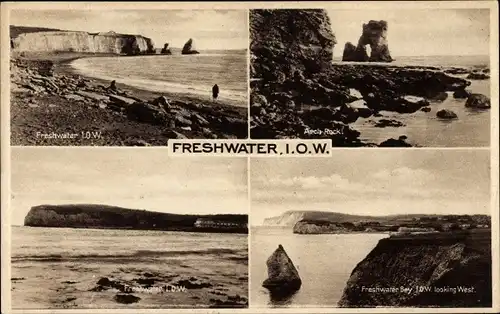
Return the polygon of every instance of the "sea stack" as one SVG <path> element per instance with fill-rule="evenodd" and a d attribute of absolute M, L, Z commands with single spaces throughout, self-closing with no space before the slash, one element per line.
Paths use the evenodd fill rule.
<path fill-rule="evenodd" d="M 165 43 L 163 48 L 162 48 L 160 53 L 163 54 L 170 55 L 172 54 L 170 49 L 169 48 L 169 43 Z"/>
<path fill-rule="evenodd" d="M 291 293 L 301 288 L 301 280 L 297 270 L 281 244 L 268 259 L 266 263 L 268 270 L 268 278 L 263 282 L 263 286 L 273 292 L 278 290 L 280 294 Z"/>
<path fill-rule="evenodd" d="M 194 45 L 193 39 L 191 37 L 185 44 L 183 47 L 182 52 L 182 54 L 199 54 L 199 52 L 195 50 Z"/>
<path fill-rule="evenodd" d="M 389 51 L 387 37 L 388 25 L 386 21 L 378 21 L 370 20 L 367 24 L 363 24 L 362 34 L 358 41 L 358 45 L 356 46 L 349 42 L 345 44 L 342 61 L 353 61 L 364 62 L 368 61 L 373 62 L 392 62 L 393 60 Z M 371 52 L 369 57 L 366 50 L 366 45 L 370 45 Z"/>

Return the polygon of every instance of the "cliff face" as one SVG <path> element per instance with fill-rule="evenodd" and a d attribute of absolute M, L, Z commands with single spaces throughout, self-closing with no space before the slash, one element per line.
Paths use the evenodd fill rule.
<path fill-rule="evenodd" d="M 251 72 L 251 78 L 262 78 L 269 81 L 292 76 L 297 69 L 309 73 L 314 73 L 319 71 L 327 64 L 331 63 L 333 56 L 333 48 L 336 43 L 336 39 L 332 32 L 329 18 L 325 10 L 319 9 L 280 9 L 274 10 L 260 9 L 250 11 L 250 30 L 251 42 L 250 46 L 252 63 Z"/>
<path fill-rule="evenodd" d="M 49 52 L 60 51 L 78 52 L 122 54 L 133 55 L 150 53 L 154 53 L 154 44 L 151 39 L 140 35 L 131 35 L 117 34 L 112 32 L 108 33 L 91 34 L 86 32 L 66 31 L 44 31 L 38 32 L 19 34 L 12 42 L 13 49 L 20 52 L 27 51 L 45 51 Z"/>
<path fill-rule="evenodd" d="M 211 232 L 224 232 L 247 233 L 247 215 L 185 215 L 130 209 L 104 205 L 82 204 L 75 205 L 45 205 L 35 206 L 31 208 L 24 221 L 24 226 L 43 227 L 99 228 L 130 229 L 153 230 L 190 231 Z M 206 227 L 202 226 L 198 227 L 195 223 L 201 218 L 218 222 L 211 225 Z M 223 225 L 231 225 L 230 229 Z"/>
<path fill-rule="evenodd" d="M 441 234 L 411 236 L 407 237 L 382 239 L 366 258 L 357 265 L 350 276 L 339 304 L 343 307 L 407 306 L 434 307 L 491 307 L 492 302 L 491 261 L 491 230 L 466 233 L 460 232 Z"/>
<path fill-rule="evenodd" d="M 266 226 L 282 226 L 293 227 L 297 222 L 303 218 L 304 214 L 303 212 L 298 212 L 288 211 L 279 216 L 267 218 L 265 219 L 263 224 Z"/>
<path fill-rule="evenodd" d="M 331 234 L 346 233 L 350 232 L 350 230 L 336 223 L 329 222 L 325 221 L 313 221 L 301 220 L 294 225 L 293 229 L 293 233 L 300 234 Z"/>

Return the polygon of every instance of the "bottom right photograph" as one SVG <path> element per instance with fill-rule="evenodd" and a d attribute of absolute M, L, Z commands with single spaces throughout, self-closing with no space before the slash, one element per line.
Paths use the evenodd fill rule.
<path fill-rule="evenodd" d="M 251 307 L 269 308 L 274 307 L 352 307 L 492 307 L 491 213 L 490 196 L 490 151 L 485 149 L 463 150 L 388 149 L 384 150 L 333 150 L 331 158 L 252 158 L 250 166 L 251 201 L 250 298 Z"/>

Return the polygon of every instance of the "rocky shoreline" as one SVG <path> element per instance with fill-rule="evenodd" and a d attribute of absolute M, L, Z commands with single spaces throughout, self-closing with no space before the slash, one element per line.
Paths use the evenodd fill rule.
<path fill-rule="evenodd" d="M 444 102 L 452 93 L 455 99 L 464 99 L 464 107 L 481 110 L 490 109 L 490 98 L 481 94 L 475 94 L 470 91 L 471 80 L 488 80 L 490 71 L 487 65 L 469 68 L 453 67 L 449 68 L 411 65 L 403 66 L 362 62 L 356 63 L 347 62 L 333 63 L 333 50 L 337 41 L 331 26 L 329 17 L 325 10 L 317 9 L 281 10 L 252 10 L 250 16 L 251 42 L 250 46 L 251 56 L 250 74 L 251 80 L 250 115 L 251 138 L 260 139 L 331 139 L 333 146 L 342 147 L 372 146 L 389 147 L 406 147 L 416 145 L 407 141 L 409 135 L 401 134 L 397 139 L 389 138 L 383 141 L 374 143 L 362 140 L 359 131 L 352 125 L 360 118 L 384 118 L 388 120 L 372 126 L 378 128 L 404 126 L 400 120 L 389 121 L 387 114 L 394 113 L 401 115 L 411 114 L 420 110 L 443 120 L 451 120 L 459 118 L 447 108 L 439 114 L 433 112 L 432 104 Z M 363 27 L 361 49 L 369 42 L 376 53 L 368 58 L 364 50 L 361 60 L 350 58 L 345 60 L 394 62 L 390 55 L 385 37 L 388 25 L 383 21 L 371 21 Z M 372 43 L 365 32 L 371 34 L 371 28 L 382 32 L 383 40 Z"/>
<path fill-rule="evenodd" d="M 11 77 L 11 145 L 54 145 L 63 146 L 84 145 L 137 146 L 166 145 L 169 139 L 197 138 L 224 139 L 247 138 L 247 109 L 219 103 L 215 104 L 207 101 L 181 95 L 169 95 L 141 90 L 115 82 L 94 79 L 75 74 L 68 65 L 70 61 L 87 55 L 77 54 L 67 54 L 60 56 L 40 55 L 34 58 L 26 58 L 22 56 L 13 56 L 10 63 Z"/>
<path fill-rule="evenodd" d="M 399 139 L 392 139 L 379 143 L 369 143 L 359 140 L 361 133 L 349 125 L 361 118 L 384 118 L 384 112 L 394 112 L 400 114 L 409 114 L 419 111 L 432 112 L 432 103 L 445 101 L 451 92 L 456 99 L 464 99 L 464 106 L 480 110 L 490 109 L 490 100 L 486 95 L 472 93 L 467 89 L 471 82 L 465 79 L 449 75 L 446 71 L 458 69 L 438 70 L 425 67 L 333 64 L 326 70 L 307 77 L 299 69 L 293 78 L 287 78 L 281 81 L 253 80 L 251 84 L 251 138 L 331 138 L 334 146 L 412 146 L 406 141 L 406 135 L 402 134 Z M 405 126 L 401 121 L 387 118 L 376 121 L 369 121 L 377 128 Z M 451 110 L 434 113 L 439 119 L 455 119 L 458 117 Z M 489 69 L 485 67 L 471 70 L 469 75 L 487 75 Z M 311 129 L 332 130 L 319 134 L 306 131 Z M 283 77 L 278 72 L 275 77 Z"/>

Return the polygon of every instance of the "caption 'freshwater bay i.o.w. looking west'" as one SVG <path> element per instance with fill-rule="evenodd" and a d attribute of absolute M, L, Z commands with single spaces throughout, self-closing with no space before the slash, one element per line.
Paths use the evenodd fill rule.
<path fill-rule="evenodd" d="M 11 15 L 10 35 L 11 39 L 11 127 L 12 131 L 11 140 L 14 145 L 91 145 L 136 146 L 166 145 L 168 140 L 190 138 L 221 139 L 248 138 L 247 69 L 248 27 L 246 10 L 115 10 L 110 11 L 90 10 L 41 10 L 34 12 L 27 10 L 12 10 Z M 71 136 L 83 132 L 100 135 L 91 137 Z"/>

